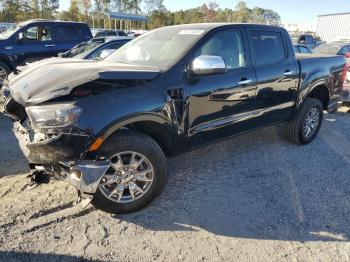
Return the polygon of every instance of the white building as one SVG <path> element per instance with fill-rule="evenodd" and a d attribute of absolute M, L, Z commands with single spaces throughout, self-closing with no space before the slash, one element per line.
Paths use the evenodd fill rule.
<path fill-rule="evenodd" d="M 311 33 L 316 31 L 316 25 L 315 23 L 305 22 L 284 22 L 283 25 L 286 30 L 290 33 L 292 34 L 296 33 L 300 34 L 301 33 Z"/>
<path fill-rule="evenodd" d="M 318 16 L 318 19 L 316 29 L 316 34 L 321 37 L 322 40 L 328 42 L 344 39 L 350 40 L 350 12 L 348 13 L 330 14 L 322 15 Z"/>

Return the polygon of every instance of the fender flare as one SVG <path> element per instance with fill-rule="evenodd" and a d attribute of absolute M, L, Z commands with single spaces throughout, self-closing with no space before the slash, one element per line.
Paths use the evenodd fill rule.
<path fill-rule="evenodd" d="M 104 128 L 96 135 L 96 139 L 89 147 L 89 152 L 97 151 L 111 135 L 129 125 L 144 122 L 148 122 L 157 124 L 162 129 L 160 137 L 160 141 L 165 142 L 158 145 L 165 146 L 166 152 L 169 155 L 176 155 L 184 150 L 184 145 L 188 146 L 187 145 L 187 139 L 186 135 L 181 135 L 176 127 L 166 116 L 155 113 L 136 113 L 128 116 L 117 120 L 112 122 Z"/>
<path fill-rule="evenodd" d="M 123 118 L 114 121 L 99 132 L 98 137 L 100 137 L 104 139 L 106 139 L 110 136 L 115 132 L 128 125 L 139 122 L 143 122 L 147 121 L 149 122 L 153 122 L 167 126 L 168 131 L 172 130 L 175 132 L 176 129 L 174 125 L 172 125 L 170 121 L 164 117 L 154 113 L 141 113 L 139 114 L 133 114 Z"/>
<path fill-rule="evenodd" d="M 325 78 L 315 81 L 311 80 L 310 82 L 306 84 L 307 85 L 302 88 L 301 87 L 299 94 L 298 92 L 298 96 L 297 101 L 298 99 L 297 106 L 295 107 L 300 108 L 308 96 L 308 95 L 312 93 L 314 89 L 320 86 L 324 86 L 326 87 L 328 92 L 328 96 L 331 97 L 330 91 L 329 88 L 329 84 Z"/>

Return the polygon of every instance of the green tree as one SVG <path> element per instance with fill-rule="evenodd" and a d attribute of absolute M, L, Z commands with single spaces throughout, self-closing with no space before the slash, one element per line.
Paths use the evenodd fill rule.
<path fill-rule="evenodd" d="M 147 15 L 151 14 L 154 11 L 159 11 L 164 13 L 167 12 L 166 7 L 164 5 L 164 0 L 144 0 L 144 7 Z"/>
<path fill-rule="evenodd" d="M 89 14 L 92 6 L 91 1 L 92 0 L 80 0 L 80 9 L 82 10 L 83 20 L 86 22 L 90 21 L 89 20 Z"/>
<path fill-rule="evenodd" d="M 61 12 L 60 17 L 61 20 L 70 21 L 80 21 L 81 14 L 80 12 L 78 0 L 71 0 L 70 5 L 68 10 L 66 11 Z"/>

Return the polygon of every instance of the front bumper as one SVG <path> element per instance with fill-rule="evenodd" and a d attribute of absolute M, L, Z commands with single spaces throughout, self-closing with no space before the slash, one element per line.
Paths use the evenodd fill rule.
<path fill-rule="evenodd" d="M 109 160 L 100 159 L 98 160 L 83 160 L 83 155 L 90 142 L 90 137 L 86 135 L 70 134 L 65 134 L 65 133 L 40 141 L 34 141 L 30 132 L 32 131 L 26 128 L 18 122 L 14 122 L 14 128 L 15 134 L 19 142 L 20 148 L 26 157 L 30 162 L 33 169 L 43 170 L 51 176 L 68 183 L 77 188 L 81 193 L 83 197 L 89 197 L 96 192 L 101 179 L 110 166 Z"/>
<path fill-rule="evenodd" d="M 82 155 L 86 150 L 90 142 L 90 136 L 86 135 L 70 133 L 64 133 L 47 138 L 42 140 L 36 141 L 33 137 L 32 131 L 25 127 L 19 122 L 14 122 L 14 132 L 18 140 L 21 149 L 26 158 L 33 164 L 49 164 L 61 162 L 76 161 L 80 159 Z"/>

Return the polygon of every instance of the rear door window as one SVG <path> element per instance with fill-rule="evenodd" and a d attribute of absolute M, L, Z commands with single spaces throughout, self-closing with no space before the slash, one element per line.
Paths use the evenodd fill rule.
<path fill-rule="evenodd" d="M 58 26 L 57 27 L 58 39 L 62 41 L 68 41 L 72 40 L 83 39 L 84 35 L 84 31 L 82 27 L 78 26 L 60 25 Z"/>
<path fill-rule="evenodd" d="M 113 31 L 108 31 L 107 34 L 107 36 L 117 36 L 117 32 Z"/>
<path fill-rule="evenodd" d="M 286 58 L 286 54 L 283 41 L 282 34 L 279 32 L 270 31 L 256 30 L 251 30 L 249 37 L 252 48 L 252 51 L 254 55 L 256 65 L 261 65 L 272 64 L 280 62 Z"/>
<path fill-rule="evenodd" d="M 118 36 L 128 37 L 127 36 L 127 34 L 123 31 L 118 31 Z"/>

